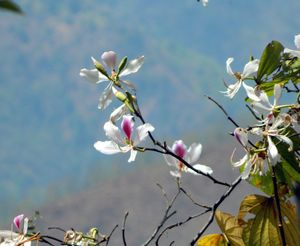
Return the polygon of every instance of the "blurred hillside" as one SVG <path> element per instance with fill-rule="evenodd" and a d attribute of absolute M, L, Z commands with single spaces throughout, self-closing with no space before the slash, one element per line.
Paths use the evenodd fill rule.
<path fill-rule="evenodd" d="M 0 79 L 0 159 L 1 175 L 0 184 L 2 201 L 0 207 L 8 216 L 27 207 L 39 208 L 45 200 L 52 201 L 84 190 L 98 182 L 105 183 L 109 177 L 134 170 L 132 166 L 128 167 L 126 156 L 116 157 L 107 157 L 96 152 L 91 145 L 98 139 L 103 138 L 102 127 L 114 105 L 105 113 L 97 110 L 98 98 L 104 87 L 91 85 L 78 76 L 81 67 L 91 67 L 90 56 L 100 57 L 103 51 L 114 50 L 122 56 L 133 58 L 143 54 L 146 58 L 145 63 L 140 72 L 129 79 L 137 84 L 140 104 L 147 120 L 156 126 L 156 135 L 171 142 L 184 136 L 191 141 L 199 141 L 205 144 L 221 143 L 227 132 L 232 130 L 232 126 L 224 120 L 224 115 L 202 95 L 207 94 L 214 96 L 236 117 L 240 119 L 245 115 L 240 107 L 231 105 L 218 91 L 224 90 L 222 79 L 230 80 L 225 73 L 225 60 L 230 56 L 236 57 L 233 67 L 240 71 L 250 55 L 257 56 L 268 42 L 273 39 L 280 40 L 289 47 L 293 47 L 293 36 L 299 32 L 299 24 L 296 18 L 300 4 L 298 0 L 291 0 L 283 9 L 282 1 L 274 0 L 271 5 L 266 1 L 212 0 L 207 8 L 193 0 L 183 1 L 166 0 L 162 1 L 131 0 L 121 1 L 95 1 L 91 0 L 81 1 L 68 0 L 60 1 L 45 0 L 41 1 L 22 0 L 17 1 L 27 15 L 19 16 L 0 11 L 0 50 L 1 54 Z M 136 165 L 151 165 L 152 155 L 145 155 L 147 159 L 143 162 L 140 156 Z M 89 176 L 92 171 L 95 178 L 91 181 Z M 223 127 L 218 127 L 220 122 L 224 122 Z M 237 106 L 241 101 L 235 100 Z"/>

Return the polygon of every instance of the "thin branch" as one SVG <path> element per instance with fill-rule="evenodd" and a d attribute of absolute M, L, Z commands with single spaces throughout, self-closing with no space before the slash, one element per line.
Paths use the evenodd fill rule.
<path fill-rule="evenodd" d="M 150 132 L 148 132 L 148 134 L 154 145 L 158 146 L 165 151 L 160 151 L 154 148 L 142 148 L 140 149 L 157 152 L 164 154 L 170 155 L 172 156 L 184 164 L 184 165 L 197 173 L 202 175 L 212 180 L 214 183 L 229 187 L 230 187 L 230 184 L 220 181 L 216 179 L 212 176 L 210 174 L 204 173 L 201 171 L 195 168 L 186 161 L 180 157 L 178 156 L 169 149 L 165 142 L 163 144 L 155 139 L 152 133 Z M 134 105 L 132 102 L 132 106 L 134 110 L 135 115 L 140 119 L 143 124 L 145 124 L 146 123 L 142 115 L 139 110 L 137 101 L 136 100 Z"/>
<path fill-rule="evenodd" d="M 181 192 L 181 191 L 179 188 L 177 192 L 171 201 L 169 203 L 165 211 L 163 218 L 160 223 L 155 229 L 151 235 L 147 240 L 146 242 L 142 244 L 142 246 L 146 246 L 150 244 L 151 241 L 155 238 L 159 231 L 163 226 L 169 218 L 170 218 L 177 213 L 175 212 L 177 211 L 173 211 L 170 215 L 169 212 L 172 207 L 173 207 L 174 203 L 178 197 Z"/>
<path fill-rule="evenodd" d="M 280 202 L 277 185 L 277 180 L 275 170 L 275 168 L 272 164 L 272 179 L 274 191 L 274 196 L 277 210 L 278 214 L 279 223 L 278 226 L 283 246 L 286 246 L 286 242 L 284 230 L 283 225 L 282 213 L 281 212 Z"/>
<path fill-rule="evenodd" d="M 174 228 L 179 227 L 187 223 L 192 220 L 201 216 L 212 210 L 212 208 L 206 210 L 205 211 L 192 216 L 190 216 L 186 219 L 183 221 L 175 223 L 171 225 L 170 225 L 163 230 L 159 235 L 156 240 L 155 245 L 159 246 L 159 241 L 164 234 L 168 231 Z"/>
<path fill-rule="evenodd" d="M 231 193 L 238 185 L 241 181 L 242 179 L 240 175 L 232 184 L 229 188 L 219 199 L 212 207 L 212 210 L 211 215 L 209 219 L 206 224 L 205 224 L 201 230 L 191 242 L 190 244 L 193 245 L 195 245 L 197 241 L 203 234 L 213 221 L 215 213 L 217 209 L 222 203 Z"/>
<path fill-rule="evenodd" d="M 106 238 L 106 244 L 105 245 L 107 246 L 109 242 L 111 237 L 114 232 L 118 227 L 118 224 L 117 224 Z"/>
<path fill-rule="evenodd" d="M 125 214 L 122 227 L 122 238 L 124 246 L 127 246 L 125 234 L 126 226 L 125 228 L 126 224 L 126 221 L 129 214 L 128 210 Z"/>
<path fill-rule="evenodd" d="M 236 127 L 240 127 L 239 126 L 229 115 L 226 111 L 216 100 L 209 96 L 205 95 L 207 98 L 217 105 L 226 116 L 229 121 L 233 123 Z"/>
<path fill-rule="evenodd" d="M 251 107 L 247 104 L 246 105 L 246 106 L 250 112 L 256 120 L 261 121 L 262 119 L 258 116 L 257 115 Z"/>
<path fill-rule="evenodd" d="M 201 204 L 197 202 L 192 198 L 191 194 L 187 193 L 187 191 L 185 191 L 180 185 L 180 189 L 186 196 L 186 198 L 187 196 L 189 200 L 191 200 L 194 205 L 204 208 L 208 209 L 212 209 L 211 207 L 204 205 Z"/>

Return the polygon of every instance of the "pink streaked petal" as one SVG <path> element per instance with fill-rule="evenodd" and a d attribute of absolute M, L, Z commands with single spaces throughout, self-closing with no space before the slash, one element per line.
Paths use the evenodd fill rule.
<path fill-rule="evenodd" d="M 24 217 L 24 214 L 19 214 L 21 215 L 17 215 L 13 220 L 13 222 L 16 228 L 19 230 L 21 229 L 21 224 Z"/>
<path fill-rule="evenodd" d="M 235 137 L 238 141 L 243 147 L 247 147 L 246 146 L 248 142 L 248 134 L 246 130 L 242 128 L 238 127 L 240 128 L 236 128 L 234 131 L 234 135 Z"/>
<path fill-rule="evenodd" d="M 186 153 L 186 148 L 187 148 L 183 141 L 182 140 L 179 140 L 175 141 L 172 147 L 172 151 L 178 156 L 183 159 L 185 157 Z"/>
<path fill-rule="evenodd" d="M 202 152 L 202 145 L 200 143 L 196 144 L 198 143 L 193 143 L 189 148 L 188 147 L 187 154 L 186 158 L 189 163 L 192 164 L 198 161 Z"/>
<path fill-rule="evenodd" d="M 124 133 L 128 140 L 132 139 L 131 138 L 133 128 L 134 124 L 133 120 L 133 116 L 129 115 L 124 115 L 123 118 L 121 125 L 121 127 Z"/>

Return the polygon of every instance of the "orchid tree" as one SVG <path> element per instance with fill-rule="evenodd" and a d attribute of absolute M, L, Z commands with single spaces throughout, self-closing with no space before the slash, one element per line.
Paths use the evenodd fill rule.
<path fill-rule="evenodd" d="M 97 84 L 108 83 L 99 98 L 98 109 L 103 110 L 108 109 L 113 99 L 119 103 L 118 107 L 112 111 L 107 120 L 101 123 L 107 139 L 94 142 L 95 150 L 106 155 L 131 153 L 127 162 L 134 162 L 138 153 L 154 152 L 161 156 L 170 169 L 170 174 L 176 182 L 178 192 L 170 200 L 161 186 L 163 193 L 167 200 L 167 206 L 161 221 L 142 245 L 162 245 L 161 240 L 167 232 L 187 224 L 205 214 L 209 214 L 209 218 L 190 241 L 190 245 L 207 246 L 221 246 L 230 245 L 237 246 L 284 245 L 299 245 L 300 233 L 300 221 L 296 211 L 295 198 L 299 197 L 300 171 L 300 140 L 299 136 L 300 110 L 300 89 L 298 85 L 300 81 L 300 33 L 294 39 L 297 50 L 287 48 L 277 41 L 270 42 L 264 49 L 260 57 L 249 59 L 241 72 L 234 71 L 231 66 L 235 58 L 229 57 L 225 63 L 226 72 L 236 81 L 232 83 L 225 82 L 225 89 L 222 93 L 231 100 L 240 95 L 243 87 L 245 94 L 245 104 L 249 111 L 249 124 L 241 127 L 214 98 L 208 97 L 226 116 L 233 125 L 232 132 L 233 139 L 242 150 L 243 154 L 239 157 L 234 148 L 228 163 L 240 171 L 240 175 L 231 183 L 215 178 L 213 170 L 208 163 L 203 164 L 199 161 L 203 147 L 201 143 L 192 143 L 188 148 L 182 139 L 175 140 L 172 146 L 155 136 L 155 127 L 145 119 L 138 103 L 138 96 L 134 82 L 124 80 L 126 76 L 139 72 L 144 62 L 144 55 L 128 61 L 124 56 L 118 64 L 117 54 L 113 51 L 106 51 L 101 54 L 101 62 L 92 56 L 93 69 L 82 68 L 78 74 L 88 81 Z M 60 239 L 47 235 L 41 235 L 28 225 L 33 222 L 21 213 L 13 219 L 13 228 L 8 231 L 0 231 L 0 245 L 30 245 L 33 240 L 55 245 L 53 242 L 66 245 L 84 245 L 88 246 L 107 245 L 117 226 L 107 235 L 101 234 L 97 228 L 91 228 L 87 233 L 79 232 L 73 229 L 67 230 L 56 228 L 64 232 L 64 238 Z M 217 190 L 220 186 L 226 189 L 212 204 L 200 204 L 182 185 L 181 179 L 183 175 L 189 175 L 195 178 L 207 179 L 215 185 Z M 247 182 L 256 187 L 261 194 L 248 194 L 240 203 L 236 216 L 219 210 L 220 205 L 227 199 L 241 182 Z M 173 207 L 178 198 L 187 199 L 199 210 L 197 214 L 181 221 L 169 221 L 176 213 Z M 217 223 L 222 233 L 204 235 L 213 221 Z M 127 245 L 125 232 L 128 213 L 126 213 L 122 224 L 122 244 Z M 202 0 L 204 6 L 208 5 L 208 0 Z M 227 165 L 226 161 L 219 165 Z M 283 105 L 280 101 L 287 101 Z"/>
<path fill-rule="evenodd" d="M 160 240 L 167 231 L 180 226 L 206 213 L 210 213 L 210 218 L 200 231 L 191 241 L 190 245 L 295 245 L 299 244 L 300 233 L 299 218 L 296 214 L 296 208 L 291 199 L 295 194 L 297 185 L 300 181 L 300 168 L 299 157 L 300 143 L 299 132 L 300 107 L 299 103 L 300 91 L 297 84 L 300 80 L 300 59 L 297 51 L 286 48 L 278 41 L 273 41 L 266 46 L 259 58 L 252 58 L 246 64 L 242 72 L 234 72 L 231 66 L 234 58 L 230 57 L 226 62 L 226 69 L 228 74 L 236 79 L 235 83 L 229 85 L 225 81 L 226 91 L 222 92 L 230 99 L 237 97 L 242 86 L 245 91 L 245 103 L 254 122 L 245 127 L 239 126 L 216 100 L 209 97 L 226 115 L 235 126 L 232 134 L 245 152 L 244 156 L 239 159 L 233 149 L 230 162 L 234 168 L 238 168 L 242 174 L 231 184 L 213 177 L 213 171 L 209 166 L 199 163 L 202 147 L 201 143 L 194 143 L 188 148 L 182 140 L 176 140 L 170 148 L 165 141 L 159 141 L 154 135 L 154 126 L 146 122 L 139 107 L 137 94 L 132 84 L 121 82 L 116 84 L 113 79 L 116 63 L 116 55 L 113 51 L 103 52 L 102 58 L 108 67 L 113 71 L 111 77 L 107 76 L 108 72 L 98 62 L 94 62 L 95 69 L 91 70 L 82 69 L 80 75 L 88 79 L 100 80 L 103 76 L 110 79 L 112 96 L 122 104 L 112 112 L 110 117 L 103 127 L 109 141 L 97 141 L 94 145 L 95 149 L 104 154 L 131 153 L 128 162 L 133 162 L 137 153 L 143 153 L 151 151 L 162 155 L 166 163 L 171 168 L 170 173 L 177 181 L 178 192 L 167 208 L 164 218 L 148 240 L 142 245 L 147 245 L 156 239 L 156 245 L 159 245 Z M 167 225 L 168 218 L 172 216 L 170 210 L 181 191 L 195 204 L 199 205 L 182 187 L 180 181 L 183 173 L 196 175 L 200 178 L 208 178 L 216 184 L 227 187 L 226 192 L 211 205 L 200 205 L 202 212 L 197 216 L 175 224 Z M 251 183 L 266 195 L 260 195 L 250 194 L 243 199 L 239 210 L 236 216 L 217 210 L 221 204 L 242 181 Z M 203 235 L 215 218 L 223 234 L 217 234 Z M 118 67 L 137 66 L 133 71 L 138 71 L 142 63 L 138 60 L 128 65 L 126 56 L 120 63 Z M 283 94 L 288 94 L 289 103 L 280 104 L 280 99 Z M 299 48 L 300 35 L 296 35 L 295 40 L 296 47 Z M 140 120 L 140 125 L 133 131 L 135 122 Z M 140 145 L 148 138 L 147 145 Z M 121 119 L 121 130 L 117 128 Z M 123 220 L 125 224 L 128 213 Z M 112 54 L 109 60 L 107 54 Z M 116 73 L 121 75 L 120 69 Z"/>

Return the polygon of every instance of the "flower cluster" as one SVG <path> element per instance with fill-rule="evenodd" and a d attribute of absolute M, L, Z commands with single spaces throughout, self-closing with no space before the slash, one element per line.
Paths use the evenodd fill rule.
<path fill-rule="evenodd" d="M 156 129 L 149 123 L 145 123 L 142 119 L 135 95 L 135 85 L 132 83 L 122 78 L 126 76 L 138 72 L 142 65 L 144 60 L 143 56 L 127 62 L 127 57 L 123 57 L 116 70 L 117 58 L 117 54 L 113 51 L 108 51 L 103 53 L 101 57 L 104 65 L 92 57 L 95 69 L 88 69 L 84 68 L 80 70 L 80 75 L 89 81 L 97 84 L 106 81 L 110 82 L 104 90 L 99 100 L 98 109 L 106 109 L 114 97 L 123 103 L 112 112 L 108 121 L 104 124 L 103 128 L 108 140 L 95 142 L 94 147 L 99 152 L 110 155 L 113 154 L 130 152 L 129 162 L 135 161 L 138 152 L 143 152 L 151 149 L 139 145 Z M 212 169 L 207 166 L 199 164 L 195 164 L 199 159 L 202 149 L 202 145 L 194 143 L 187 149 L 182 140 L 177 140 L 174 144 L 172 148 L 166 147 L 162 152 L 168 165 L 173 166 L 176 170 L 170 172 L 172 176 L 181 177 L 181 172 L 188 172 L 197 175 L 199 174 L 208 175 L 212 174 Z M 136 118 L 142 120 L 142 124 L 134 128 Z M 183 159 L 189 165 L 193 164 L 192 168 L 188 168 L 182 161 Z M 120 128 L 116 125 L 121 118 Z M 203 1 L 203 4 L 207 4 L 208 1 Z M 154 143 L 153 138 L 151 134 L 151 138 Z M 106 68 L 111 71 L 109 73 Z M 150 150 L 158 151 L 156 149 Z"/>
<path fill-rule="evenodd" d="M 257 123 L 246 129 L 239 127 L 235 129 L 233 134 L 238 141 L 242 146 L 246 153 L 239 161 L 233 161 L 234 151 L 231 157 L 231 162 L 233 167 L 241 167 L 243 180 L 249 178 L 250 174 L 257 174 L 264 175 L 271 165 L 275 165 L 282 162 L 281 153 L 293 152 L 294 148 L 292 137 L 297 137 L 295 126 L 298 124 L 299 103 L 283 104 L 279 103 L 282 94 L 282 90 L 288 80 L 281 79 L 285 82 L 281 82 L 277 77 L 284 76 L 285 70 L 281 71 L 280 65 L 273 73 L 270 81 L 263 82 L 266 84 L 270 83 L 274 91 L 270 91 L 270 87 L 266 87 L 263 83 L 262 76 L 258 79 L 259 68 L 261 65 L 259 59 L 252 60 L 246 64 L 242 73 L 232 71 L 230 65 L 233 61 L 233 58 L 229 58 L 226 62 L 227 73 L 237 78 L 237 83 L 227 86 L 227 91 L 224 92 L 229 98 L 233 98 L 237 93 L 242 84 L 243 85 L 252 109 L 252 114 L 254 114 L 257 120 Z M 280 55 L 279 63 L 289 64 L 290 59 L 300 58 L 300 51 L 291 50 L 285 47 Z M 295 45 L 300 50 L 300 34 L 295 37 Z M 249 86 L 243 81 L 250 80 L 257 83 L 254 87 Z M 250 136 L 258 142 L 254 145 L 249 139 Z M 270 98 L 273 94 L 273 101 L 271 102 Z M 277 81 L 273 85 L 272 81 Z M 278 80 L 271 80 L 274 78 Z"/>

